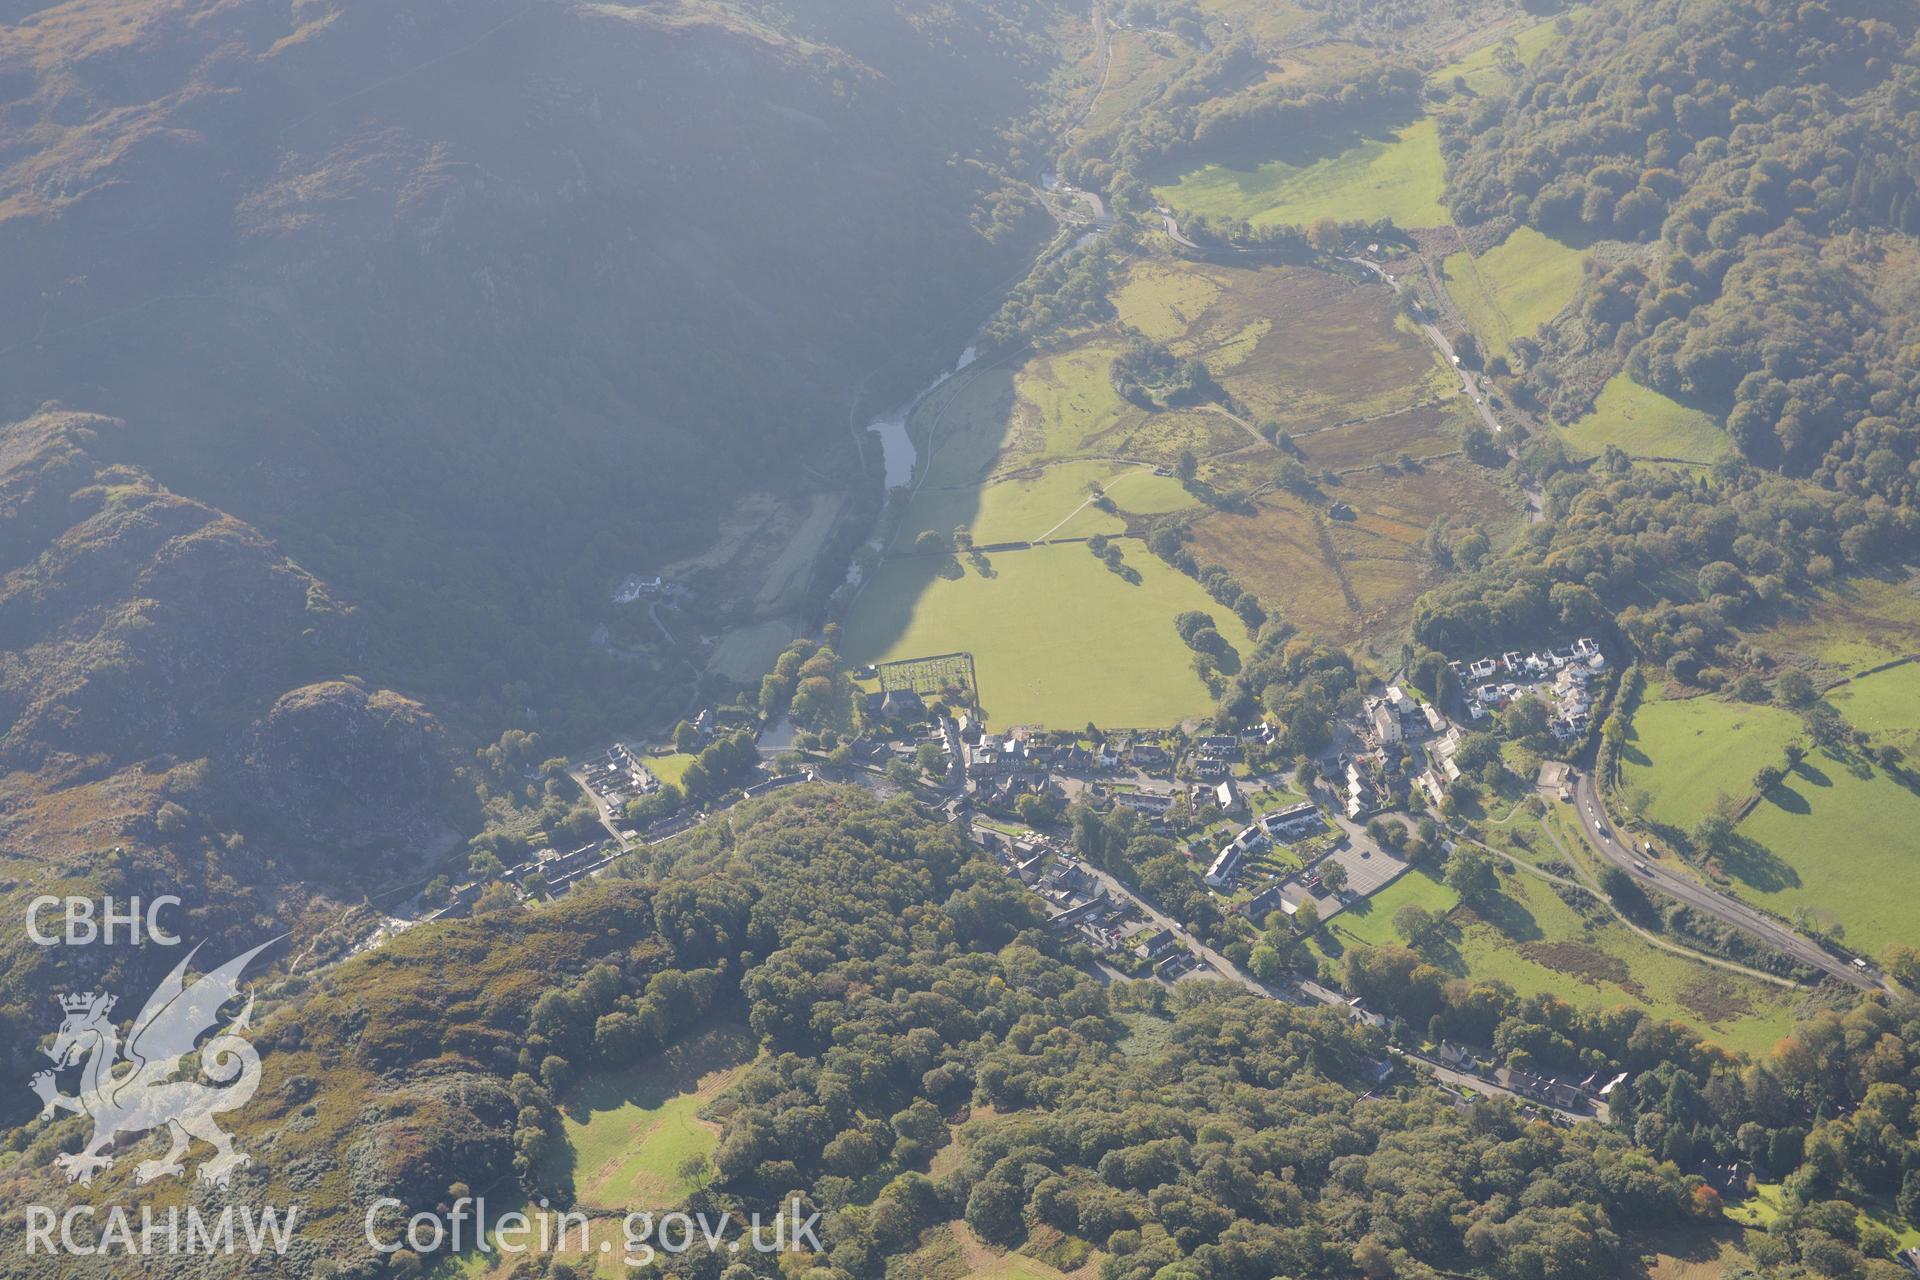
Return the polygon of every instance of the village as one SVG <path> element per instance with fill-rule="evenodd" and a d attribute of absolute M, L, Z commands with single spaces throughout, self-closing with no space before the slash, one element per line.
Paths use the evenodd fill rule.
<path fill-rule="evenodd" d="M 729 807 L 778 790 L 826 780 L 854 781 L 886 794 L 909 793 L 940 814 L 1042 903 L 1048 925 L 1106 976 L 1172 983 L 1208 979 L 1235 982 L 1270 998 L 1340 1007 L 1350 1018 L 1386 1028 L 1386 1019 L 1324 981 L 1301 977 L 1264 982 L 1202 940 L 1170 908 L 1078 855 L 1062 833 L 1062 815 L 1074 804 L 1117 815 L 1172 842 L 1192 875 L 1191 891 L 1252 931 L 1280 928 L 1302 938 L 1396 882 L 1411 866 L 1403 843 L 1424 812 L 1439 812 L 1461 771 L 1454 757 L 1474 724 L 1525 697 L 1546 703 L 1556 739 L 1584 731 L 1606 662 L 1594 640 L 1454 664 L 1460 692 L 1452 713 L 1398 683 L 1376 684 L 1321 758 L 1305 766 L 1272 758 L 1273 729 L 1263 723 L 1240 733 L 1169 730 L 1074 732 L 990 728 L 964 700 L 899 684 L 860 693 L 858 734 L 806 750 L 734 707 L 702 708 L 668 744 L 617 743 L 568 767 L 567 776 L 593 804 L 601 832 L 569 844 L 548 843 L 494 876 L 456 885 L 424 918 L 468 916 L 487 892 L 532 904 L 604 872 L 626 851 L 669 838 Z M 1420 1065 L 1462 1098 L 1478 1093 L 1510 1096 L 1556 1124 L 1605 1113 L 1606 1094 L 1618 1081 L 1559 1078 L 1492 1065 L 1491 1049 L 1445 1042 L 1432 1046 L 1394 1042 L 1391 1057 Z M 753 765 L 714 801 L 680 806 L 643 821 L 688 755 L 731 735 L 758 738 Z"/>

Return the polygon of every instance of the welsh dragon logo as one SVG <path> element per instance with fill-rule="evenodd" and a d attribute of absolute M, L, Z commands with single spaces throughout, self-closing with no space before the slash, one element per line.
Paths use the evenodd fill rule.
<path fill-rule="evenodd" d="M 207 1184 L 225 1184 L 234 1170 L 251 1162 L 214 1118 L 244 1105 L 254 1096 L 260 1077 L 260 1057 L 246 1037 L 253 1005 L 252 996 L 226 1029 L 200 1045 L 200 1037 L 218 1024 L 220 1008 L 239 995 L 239 975 L 270 942 L 250 950 L 187 986 L 184 976 L 199 947 L 195 947 L 155 990 L 131 1025 L 123 1051 L 120 1034 L 110 1016 L 116 997 L 95 992 L 59 997 L 65 1020 L 47 1054 L 57 1066 L 34 1074 L 29 1083 L 42 1102 L 42 1117 L 61 1109 L 90 1116 L 94 1133 L 81 1151 L 58 1155 L 54 1161 L 69 1181 L 88 1186 L 97 1172 L 112 1165 L 114 1157 L 106 1152 L 119 1136 L 166 1128 L 172 1145 L 162 1158 L 141 1160 L 134 1171 L 137 1184 L 185 1172 L 183 1158 L 196 1138 L 214 1147 L 215 1155 L 198 1164 L 197 1177 Z M 81 1064 L 80 1093 L 60 1093 L 55 1073 Z M 219 1088 L 179 1075 L 197 1051 L 199 1070 Z"/>

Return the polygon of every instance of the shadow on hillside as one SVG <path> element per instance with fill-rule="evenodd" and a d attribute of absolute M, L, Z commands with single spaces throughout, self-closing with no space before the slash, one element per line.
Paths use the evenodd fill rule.
<path fill-rule="evenodd" d="M 1800 816 L 1810 815 L 1811 806 L 1807 799 L 1784 782 L 1769 789 L 1763 796 L 1764 802 L 1775 806 L 1788 813 Z"/>
<path fill-rule="evenodd" d="M 1267 132 L 1256 140 L 1238 141 L 1213 147 L 1197 146 L 1150 167 L 1147 177 L 1150 184 L 1176 181 L 1181 175 L 1210 163 L 1228 171 L 1251 176 L 1267 163 L 1278 162 L 1301 168 L 1330 160 L 1367 143 L 1391 145 L 1399 131 L 1422 120 L 1423 112 L 1375 110 L 1342 129 L 1305 129 L 1281 137 Z"/>
<path fill-rule="evenodd" d="M 1537 941 L 1545 936 L 1535 917 L 1525 905 L 1504 891 L 1487 896 L 1471 904 L 1470 908 L 1474 915 L 1497 930 L 1513 942 Z"/>
<path fill-rule="evenodd" d="M 653 1110 L 675 1097 L 695 1090 L 704 1076 L 748 1061 L 754 1054 L 753 1036 L 743 1024 L 729 1020 L 620 1070 L 594 1073 L 568 1092 L 561 1106 L 568 1119 L 584 1123 L 592 1114 L 630 1105 Z"/>
<path fill-rule="evenodd" d="M 1747 836 L 1736 834 L 1718 855 L 1721 868 L 1727 875 L 1761 892 L 1773 892 L 1801 886 L 1801 879 L 1793 867 L 1766 846 Z"/>

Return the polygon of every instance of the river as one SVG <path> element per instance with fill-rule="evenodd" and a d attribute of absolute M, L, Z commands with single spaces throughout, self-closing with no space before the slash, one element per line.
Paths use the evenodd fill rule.
<path fill-rule="evenodd" d="M 879 434 L 883 450 L 885 486 L 889 489 L 910 485 L 918 458 L 917 448 L 909 433 L 907 425 L 914 409 L 947 380 L 969 366 L 976 359 L 976 348 L 970 344 L 961 354 L 953 369 L 944 372 L 903 405 L 872 421 L 867 428 Z"/>

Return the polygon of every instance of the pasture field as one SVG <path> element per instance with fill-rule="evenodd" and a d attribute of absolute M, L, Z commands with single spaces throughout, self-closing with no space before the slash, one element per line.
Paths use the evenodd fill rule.
<path fill-rule="evenodd" d="M 1218 380 L 1256 419 L 1271 418 L 1292 434 L 1308 432 L 1432 402 L 1458 389 L 1423 338 L 1402 322 L 1389 290 L 1309 268 L 1278 266 L 1243 268 L 1150 261 L 1135 264 L 1113 299 L 1122 322 L 1168 344 L 1176 355 L 1202 357 Z"/>
<path fill-rule="evenodd" d="M 1387 218 L 1403 229 L 1450 225 L 1450 217 L 1442 204 L 1445 172 L 1434 119 L 1423 117 L 1400 127 L 1346 140 L 1348 145 L 1331 152 L 1312 143 L 1259 161 L 1228 160 L 1206 163 L 1153 190 L 1158 199 L 1173 208 L 1218 217 L 1245 219 L 1257 225 L 1292 224 L 1306 226 L 1322 216 L 1348 221 Z"/>
<path fill-rule="evenodd" d="M 1900 779 L 1862 758 L 1840 759 L 1821 749 L 1812 751 L 1738 823 L 1738 845 L 1718 860 L 1732 892 L 1787 919 L 1804 919 L 1814 926 L 1844 925 L 1847 944 L 1870 954 L 1911 931 L 1911 913 L 1901 896 L 1886 887 L 1908 883 L 1920 869 L 1920 852 L 1911 835 L 1920 825 L 1920 795 Z M 1687 830 L 1708 813 L 1721 791 L 1741 799 L 1751 794 L 1753 774 L 1763 765 L 1780 763 L 1785 743 L 1802 737 L 1799 719 L 1785 710 L 1701 698 L 1673 700 L 1651 695 L 1636 713 L 1624 753 L 1627 785 L 1647 790 L 1650 817 Z M 1873 704 L 1872 681 L 1892 676 L 1890 715 L 1897 714 L 1898 699 L 1913 696 L 1915 684 L 1904 667 L 1863 680 L 1853 696 Z"/>
<path fill-rule="evenodd" d="M 1875 740 L 1889 742 L 1900 748 L 1910 757 L 1920 756 L 1920 663 L 1909 663 L 1857 679 L 1832 691 L 1827 698 L 1857 728 L 1867 733 Z"/>
<path fill-rule="evenodd" d="M 959 574 L 930 557 L 885 562 L 860 595 L 845 626 L 848 658 L 860 663 L 962 650 L 974 653 L 984 710 L 995 725 L 1035 724 L 1068 729 L 1092 722 L 1123 727 L 1166 726 L 1210 711 L 1212 697 L 1191 667 L 1192 655 L 1174 630 L 1172 619 L 1188 608 L 1211 612 L 1222 635 L 1242 650 L 1248 645 L 1243 624 L 1209 598 L 1198 584 L 1157 560 L 1137 540 L 1124 540 L 1125 563 L 1141 576 L 1136 585 L 1110 570 L 1082 544 L 1059 544 L 989 555 L 988 577 L 969 564 Z"/>
<path fill-rule="evenodd" d="M 579 1204 L 585 1209 L 621 1212 L 636 1209 L 662 1210 L 676 1205 L 693 1189 L 679 1168 L 690 1155 L 710 1155 L 718 1142 L 719 1126 L 700 1120 L 697 1114 L 731 1085 L 754 1055 L 753 1037 L 742 1024 L 722 1021 L 654 1057 L 619 1072 L 593 1075 L 569 1093 L 562 1103 L 565 1150 L 560 1158 L 569 1162 Z"/>
<path fill-rule="evenodd" d="M 1648 817 L 1685 830 L 1709 813 L 1721 793 L 1741 798 L 1751 793 L 1753 776 L 1762 766 L 1780 763 L 1785 744 L 1801 736 L 1801 721 L 1790 712 L 1770 706 L 1723 701 L 1710 695 L 1676 700 L 1663 694 L 1658 673 L 1654 673 L 1628 730 L 1621 754 L 1625 787 L 1644 789 L 1650 797 Z"/>
<path fill-rule="evenodd" d="M 1432 83 L 1451 89 L 1456 76 L 1465 81 L 1466 91 L 1473 96 L 1506 94 L 1514 87 L 1517 80 L 1503 69 L 1502 46 L 1511 51 L 1514 63 L 1522 67 L 1529 66 L 1558 36 L 1557 25 L 1562 15 L 1576 20 L 1585 12 L 1585 6 L 1579 6 L 1551 19 L 1522 28 L 1486 44 L 1435 70 L 1429 78 Z"/>
<path fill-rule="evenodd" d="M 1598 396 L 1592 411 L 1561 431 L 1574 453 L 1591 456 L 1601 453 L 1609 443 L 1636 457 L 1677 459 L 1709 463 L 1731 452 L 1731 440 L 1710 415 L 1687 407 L 1658 392 L 1642 387 L 1622 371 L 1609 380 Z"/>
<path fill-rule="evenodd" d="M 1283 40 L 1304 28 L 1314 15 L 1290 0 L 1199 0 L 1199 7 L 1209 16 L 1229 23 L 1234 31 L 1248 33 L 1263 42 Z"/>
<path fill-rule="evenodd" d="M 1464 314 L 1487 356 L 1504 355 L 1516 338 L 1532 336 L 1571 303 L 1582 281 L 1585 256 L 1581 251 L 1546 236 L 1530 227 L 1517 227 L 1501 244 L 1477 257 L 1465 251 L 1447 256 L 1441 266 L 1447 290 Z"/>
<path fill-rule="evenodd" d="M 990 366 L 972 366 L 952 376 L 917 405 L 905 425 L 917 451 L 912 484 L 916 489 L 980 484 L 991 471 L 1006 437 L 1014 401 L 1014 373 L 998 364 Z"/>
<path fill-rule="evenodd" d="M 1197 560 L 1224 565 L 1269 608 L 1313 636 L 1349 641 L 1399 620 L 1430 581 L 1432 569 L 1419 547 L 1428 527 L 1438 517 L 1479 524 L 1497 537 L 1520 520 L 1509 497 L 1484 470 L 1459 458 L 1432 462 L 1414 473 L 1359 472 L 1315 500 L 1277 492 L 1261 496 L 1250 515 L 1235 511 L 1212 512 L 1193 526 L 1192 548 Z M 1333 499 L 1352 506 L 1356 519 L 1333 519 L 1326 510 Z M 1314 459 L 1312 436 L 1301 442 L 1310 459 Z"/>
<path fill-rule="evenodd" d="M 1342 945 L 1404 944 L 1391 922 L 1395 912 L 1409 903 L 1454 916 L 1444 938 L 1425 949 L 1428 959 L 1456 976 L 1503 979 L 1522 994 L 1549 993 L 1580 1007 L 1638 1006 L 1656 1018 L 1680 1020 L 1729 1049 L 1760 1055 L 1790 1029 L 1797 996 L 1792 992 L 1655 948 L 1617 922 L 1590 924 L 1545 883 L 1529 875 L 1502 871 L 1502 901 L 1483 912 L 1459 908 L 1458 896 L 1442 882 L 1416 869 L 1375 895 L 1367 912 L 1345 911 L 1326 925 Z"/>
<path fill-rule="evenodd" d="M 1129 472 L 1147 469 L 1103 462 L 1084 462 L 1048 467 L 977 485 L 922 489 L 912 500 L 890 544 L 893 550 L 908 550 L 920 533 L 928 529 L 949 536 L 956 527 L 965 526 L 977 545 L 1036 540 L 1051 529 L 1058 538 L 1122 531 L 1124 520 L 1087 504 L 1095 484 L 1105 486 L 1124 481 Z"/>
<path fill-rule="evenodd" d="M 1817 926 L 1844 924 L 1846 944 L 1871 956 L 1893 942 L 1914 940 L 1912 896 L 1897 887 L 1911 885 L 1920 873 L 1920 845 L 1913 837 L 1920 828 L 1920 794 L 1882 769 L 1859 760 L 1843 761 L 1816 749 L 1738 825 L 1743 851 L 1725 862 L 1737 893 L 1791 920 L 1803 914 Z"/>
<path fill-rule="evenodd" d="M 911 502 L 890 545 L 896 551 L 908 550 L 920 532 L 930 529 L 949 536 L 956 527 L 965 525 L 976 545 L 1087 537 L 1095 533 L 1116 534 L 1125 530 L 1127 515 L 1151 515 L 1191 507 L 1196 501 L 1175 478 L 1157 475 L 1149 463 L 1090 460 L 1048 464 L 1006 475 L 981 485 L 923 490 Z M 1096 486 L 1116 507 L 1117 513 L 1105 511 L 1092 503 Z"/>
<path fill-rule="evenodd" d="M 1798 606 L 1750 637 L 1772 654 L 1803 659 L 1822 668 L 1836 677 L 1920 652 L 1920 576 L 1897 571 L 1881 577 L 1855 577 L 1828 584 Z"/>
<path fill-rule="evenodd" d="M 1114 294 L 1121 322 L 1164 342 L 1179 356 L 1199 355 L 1246 411 L 1237 415 L 1210 404 L 1154 412 L 1121 400 L 1108 377 L 1119 336 L 1102 331 L 1004 368 L 974 368 L 950 380 L 918 407 L 908 426 L 922 452 L 917 491 L 890 546 L 904 552 L 921 531 L 967 528 L 977 546 L 1119 533 L 1131 518 L 1176 511 L 1195 513 L 1195 556 L 1228 567 L 1267 604 L 1312 633 L 1345 640 L 1401 616 L 1430 575 L 1417 546 L 1435 517 L 1476 521 L 1500 531 L 1519 517 L 1492 475 L 1453 456 L 1467 406 L 1425 342 L 1401 322 L 1388 290 L 1300 267 L 1239 268 L 1145 260 L 1132 264 Z M 992 612 L 963 625 L 969 634 L 993 632 L 992 650 L 1005 650 L 1028 614 L 1030 566 L 1026 551 L 989 554 L 991 577 L 940 578 L 932 564 L 891 563 L 854 614 L 875 655 L 932 651 L 932 632 L 963 624 L 958 612 L 978 607 Z M 1281 454 L 1253 428 L 1264 417 L 1279 422 L 1310 467 L 1346 477 L 1317 496 L 1267 494 L 1250 515 L 1205 507 L 1205 488 L 1250 490 L 1268 484 Z M 1111 712 L 1116 723 L 1162 724 L 1199 710 L 1187 691 L 1189 654 L 1163 649 L 1176 670 L 1134 703 L 1162 710 L 1146 720 Z M 1079 552 L 1055 558 L 1075 574 L 1063 598 L 1111 599 L 1118 582 Z M 1198 455 L 1200 487 L 1153 472 L 1171 466 L 1185 448 Z M 1162 568 L 1133 543 L 1127 561 L 1158 581 Z M 917 586 L 954 602 L 919 611 L 908 597 Z M 1403 453 L 1427 464 L 1407 473 L 1380 471 Z M 1325 513 L 1335 499 L 1355 507 L 1356 520 L 1332 520 Z M 1087 503 L 1097 483 L 1116 508 L 1109 513 Z M 1090 644 L 1098 637 L 1080 626 L 1068 630 Z"/>

